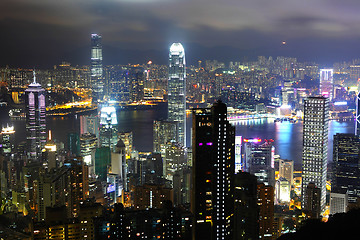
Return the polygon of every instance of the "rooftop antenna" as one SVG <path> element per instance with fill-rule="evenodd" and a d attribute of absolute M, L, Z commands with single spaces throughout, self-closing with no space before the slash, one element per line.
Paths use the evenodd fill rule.
<path fill-rule="evenodd" d="M 33 71 L 33 83 L 36 84 L 36 77 L 35 68 Z"/>

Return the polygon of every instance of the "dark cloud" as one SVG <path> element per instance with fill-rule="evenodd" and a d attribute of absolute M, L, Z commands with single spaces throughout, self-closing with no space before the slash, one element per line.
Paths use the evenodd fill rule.
<path fill-rule="evenodd" d="M 0 5 L 0 27 L 2 34 L 0 41 L 0 65 L 35 65 L 46 66 L 56 64 L 64 60 L 87 65 L 89 56 L 90 32 L 97 32 L 103 35 L 105 63 L 122 63 L 144 61 L 149 58 L 166 62 L 168 45 L 174 41 L 184 42 L 190 63 L 205 58 L 217 58 L 227 60 L 241 60 L 246 56 L 253 57 L 257 55 L 298 55 L 305 59 L 319 59 L 326 55 L 329 61 L 346 59 L 360 54 L 356 44 L 360 38 L 360 1 L 350 0 L 341 1 L 331 0 L 286 0 L 274 0 L 270 1 L 256 0 L 130 0 L 65 0 L 59 1 L 37 0 L 1 0 Z M 285 47 L 280 44 L 284 39 L 288 43 Z"/>

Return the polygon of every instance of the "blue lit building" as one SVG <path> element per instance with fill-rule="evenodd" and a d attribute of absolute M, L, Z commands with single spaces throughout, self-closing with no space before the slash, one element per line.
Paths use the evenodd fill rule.
<path fill-rule="evenodd" d="M 186 146 L 186 73 L 185 52 L 183 47 L 181 43 L 173 43 L 170 48 L 169 59 L 169 67 L 168 90 L 168 120 L 175 121 L 179 123 L 179 136 L 178 138 L 180 143 Z"/>

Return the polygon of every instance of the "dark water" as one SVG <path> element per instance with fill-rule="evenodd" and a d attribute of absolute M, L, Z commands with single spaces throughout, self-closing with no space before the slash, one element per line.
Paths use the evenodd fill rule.
<path fill-rule="evenodd" d="M 263 119 L 259 120 L 244 120 L 236 122 L 232 122 L 236 127 L 236 135 L 243 136 L 243 138 L 251 138 L 274 139 L 275 151 L 281 158 L 294 160 L 296 164 L 301 164 L 302 150 L 302 132 L 303 126 L 301 121 L 294 124 L 285 122 L 281 123 L 274 123 L 272 119 Z M 167 105 L 148 110 L 119 110 L 118 115 L 119 131 L 133 131 L 134 145 L 137 150 L 142 151 L 152 151 L 153 133 L 152 125 L 154 120 L 166 119 L 167 115 Z M 67 134 L 70 132 L 79 132 L 79 119 L 74 115 L 69 117 L 59 118 L 47 117 L 47 128 L 52 130 L 53 139 L 56 139 L 65 143 L 67 142 Z M 329 160 L 332 160 L 333 135 L 337 133 L 354 133 L 354 122 L 342 122 L 330 121 L 329 130 Z M 15 127 L 15 141 L 17 144 L 25 140 L 25 120 L 17 120 L 12 122 Z M 0 109 L 0 127 L 10 121 L 6 109 Z M 187 114 L 187 145 L 190 146 L 191 140 L 191 114 Z"/>

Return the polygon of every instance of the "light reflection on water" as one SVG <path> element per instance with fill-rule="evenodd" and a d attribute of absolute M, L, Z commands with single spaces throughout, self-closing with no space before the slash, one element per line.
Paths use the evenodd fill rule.
<path fill-rule="evenodd" d="M 270 118 L 266 119 L 257 119 L 234 121 L 230 122 L 236 127 L 236 135 L 246 138 L 274 139 L 275 153 L 279 155 L 283 159 L 287 159 L 294 160 L 295 164 L 301 164 L 303 135 L 302 133 L 303 129 L 303 121 L 298 121 L 297 123 L 283 122 L 274 122 L 274 119 Z M 354 122 L 344 122 L 330 121 L 329 126 L 328 159 L 332 162 L 333 140 L 333 136 L 337 133 L 354 133 Z"/>

